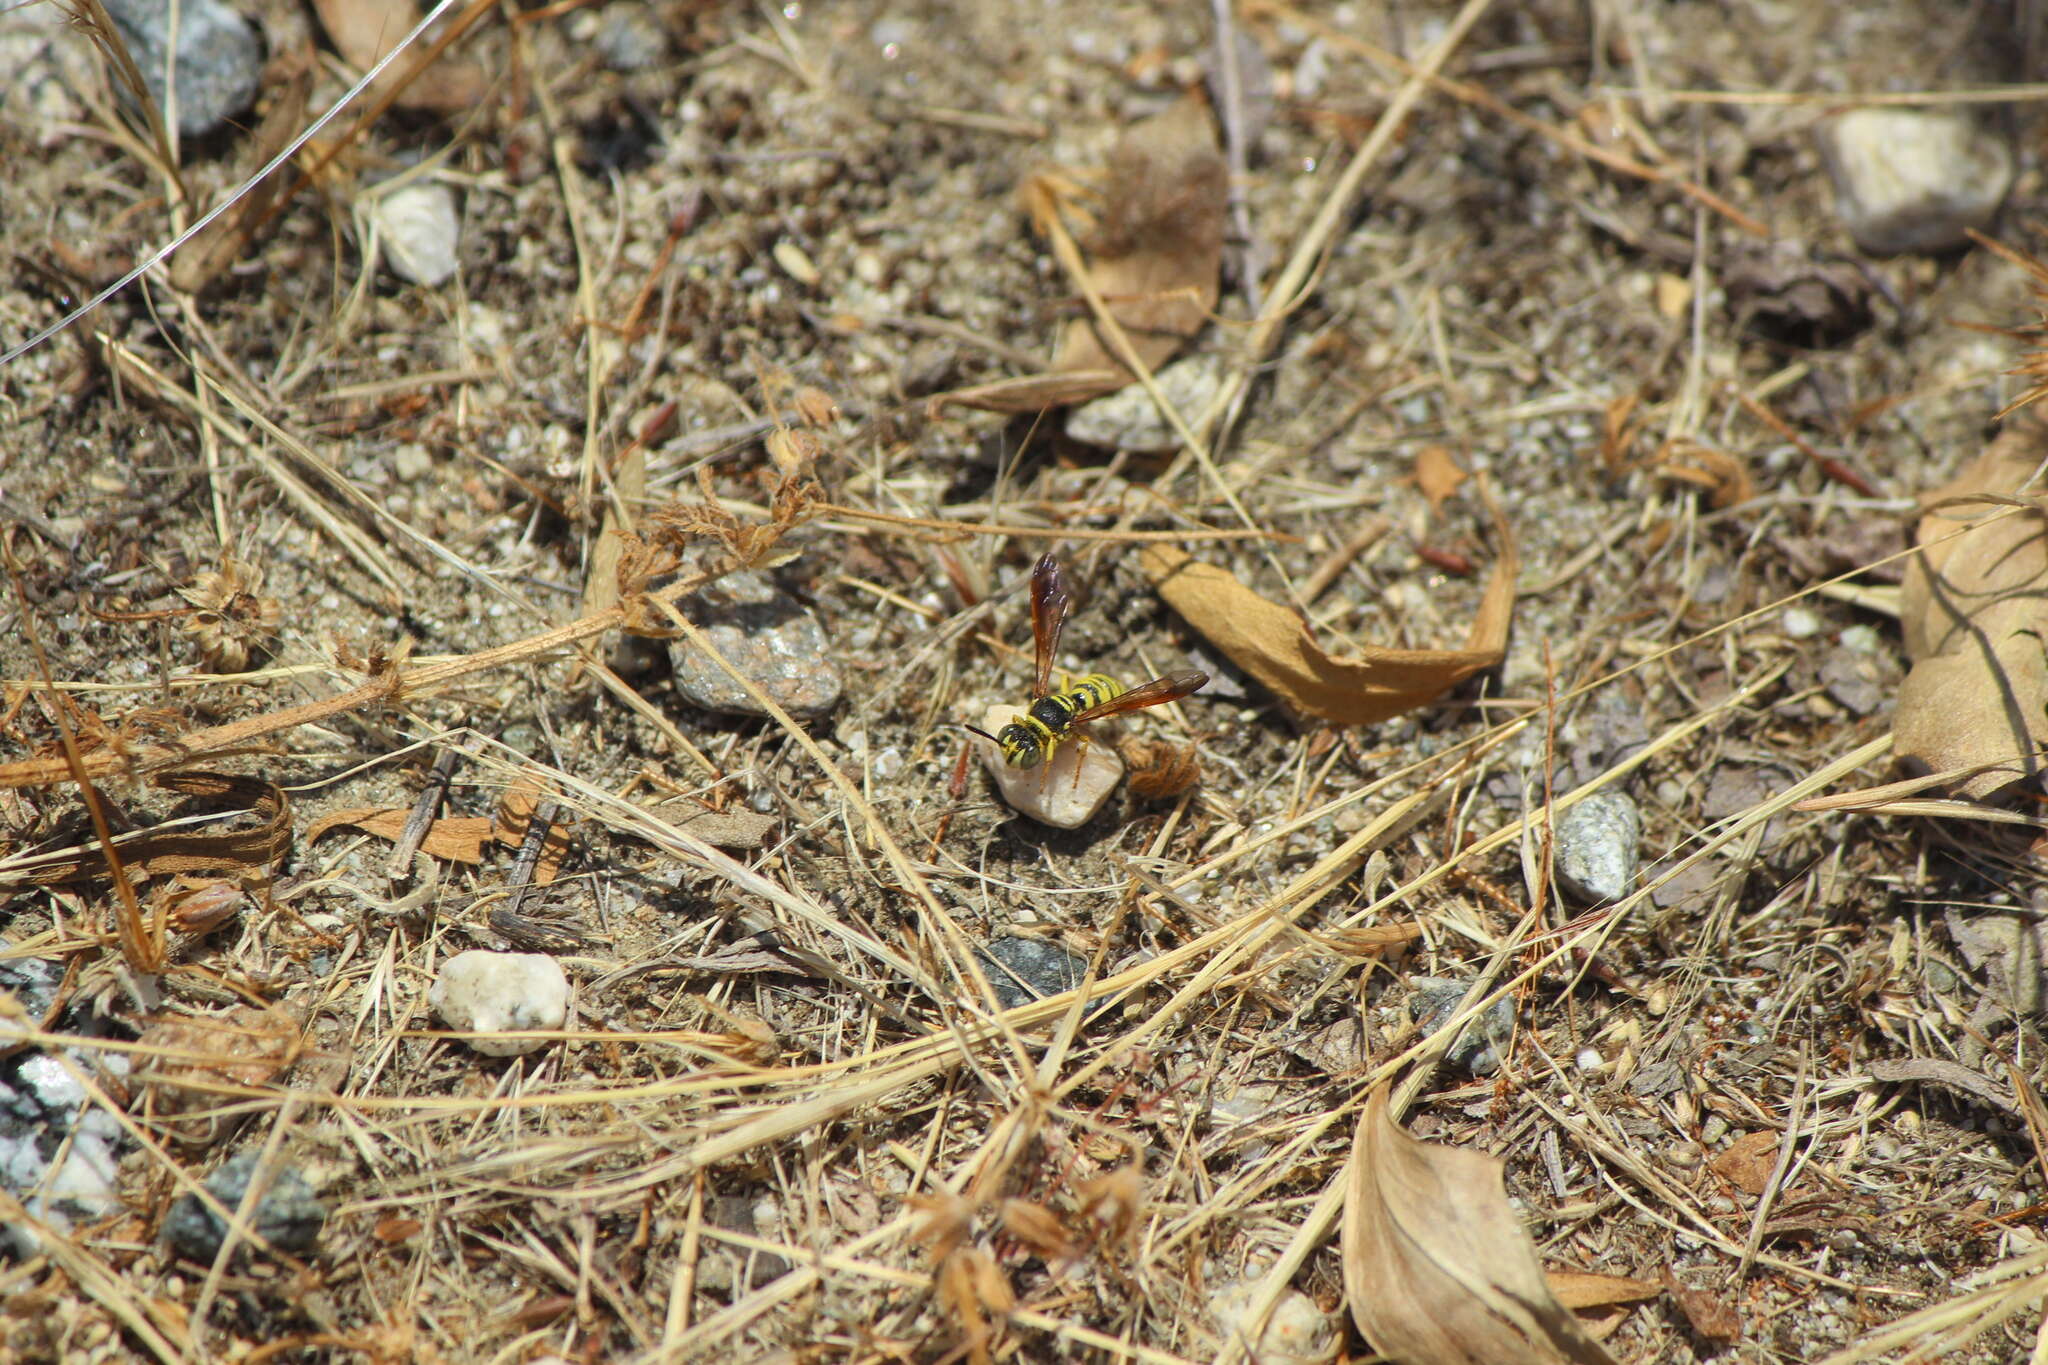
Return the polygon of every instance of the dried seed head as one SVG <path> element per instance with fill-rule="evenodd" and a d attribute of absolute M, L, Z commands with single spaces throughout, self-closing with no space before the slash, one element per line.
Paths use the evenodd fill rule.
<path fill-rule="evenodd" d="M 1071 1258 L 1079 1254 L 1080 1249 L 1064 1227 L 1058 1214 L 1043 1205 L 1017 1198 L 1004 1199 L 1001 1208 L 1001 1219 L 1004 1230 L 1044 1260 L 1051 1261 Z"/>
<path fill-rule="evenodd" d="M 234 914 L 244 899 L 244 889 L 232 882 L 219 879 L 207 879 L 194 883 L 166 888 L 160 893 L 165 899 L 165 913 L 171 927 L 179 932 L 191 935 L 202 935 L 218 927 Z"/>
<path fill-rule="evenodd" d="M 1200 779 L 1199 747 L 1192 744 L 1184 745 L 1125 737 L 1118 743 L 1118 749 L 1129 769 L 1129 784 L 1134 794 L 1146 801 L 1175 798 L 1192 788 Z"/>
<path fill-rule="evenodd" d="M 183 623 L 183 629 L 195 637 L 207 669 L 220 672 L 238 672 L 246 668 L 252 657 L 268 653 L 282 618 L 281 607 L 277 599 L 261 595 L 262 571 L 243 561 L 227 558 L 219 570 L 200 574 L 191 587 L 178 590 L 193 609 Z"/>
<path fill-rule="evenodd" d="M 813 427 L 826 427 L 837 421 L 841 414 L 840 406 L 829 394 L 813 386 L 802 386 L 795 395 L 794 402 L 800 416 L 805 423 Z"/>

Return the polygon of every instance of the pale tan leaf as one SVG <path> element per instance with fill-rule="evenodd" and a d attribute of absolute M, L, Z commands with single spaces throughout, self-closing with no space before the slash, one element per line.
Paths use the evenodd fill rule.
<path fill-rule="evenodd" d="M 1642 1301 L 1663 1294 L 1665 1288 L 1659 1283 L 1634 1277 L 1584 1272 L 1558 1271 L 1546 1271 L 1546 1281 L 1552 1293 L 1563 1306 L 1574 1311 Z"/>
<path fill-rule="evenodd" d="M 371 68 L 418 23 L 422 13 L 413 0 L 313 0 L 314 8 L 331 41 L 346 60 L 362 72 Z M 489 82 L 483 70 L 473 64 L 444 58 L 405 87 L 395 101 L 401 107 L 439 113 L 456 113 L 471 110 L 483 99 Z M 386 69 L 372 89 L 373 96 L 404 79 L 409 73 L 431 61 L 431 43 L 421 43 L 416 55 L 408 54 Z"/>
<path fill-rule="evenodd" d="M 1156 370 L 1207 324 L 1218 298 L 1228 179 L 1211 114 L 1204 99 L 1192 94 L 1159 114 L 1131 126 L 1109 156 L 1096 214 L 1082 208 L 1080 184 L 1070 177 L 1040 171 L 1025 182 L 1020 193 L 1038 229 L 1051 238 L 1070 274 L 1082 274 L 1148 370 Z M 932 399 L 932 406 L 958 405 L 1005 412 L 1024 412 L 1081 403 L 1125 387 L 1135 379 L 1094 312 L 1068 322 L 1048 371 L 950 392 Z M 1066 222 L 1087 223 L 1084 252 L 1078 255 Z"/>
<path fill-rule="evenodd" d="M 1314 640 L 1302 618 L 1292 609 L 1260 596 L 1223 569 L 1194 561 L 1182 551 L 1163 545 L 1147 546 L 1140 559 L 1164 599 L 1221 652 L 1300 715 L 1345 724 L 1374 724 L 1428 703 L 1462 681 L 1501 662 L 1511 619 L 1518 562 L 1513 539 L 1501 526 L 1501 552 L 1463 649 L 1407 650 L 1367 647 L 1354 657 L 1331 656 Z"/>
<path fill-rule="evenodd" d="M 1432 513 L 1440 515 L 1444 501 L 1453 496 L 1469 475 L 1458 463 L 1454 454 L 1448 447 L 1438 444 L 1423 446 L 1416 456 L 1414 466 L 1414 478 L 1418 489 L 1429 503 Z"/>
<path fill-rule="evenodd" d="M 1715 1157 L 1710 1164 L 1712 1170 L 1738 1188 L 1751 1195 L 1762 1195 L 1776 1167 L 1782 1142 L 1781 1134 L 1765 1130 L 1747 1134 L 1737 1139 Z"/>
<path fill-rule="evenodd" d="M 1955 793 L 1981 800 L 2042 769 L 2041 747 L 2048 742 L 2048 640 L 2044 640 L 2043 596 L 2048 593 L 2048 515 L 2037 500 L 2015 497 L 2048 453 L 2048 424 L 2029 411 L 2018 416 L 1955 481 L 1925 498 L 1931 509 L 1917 527 L 1918 549 L 1909 561 L 1901 598 L 1901 622 L 1911 667 L 1900 687 L 1894 718 L 1895 753 L 1909 771 L 1932 772 L 1992 765 L 1956 783 Z"/>
<path fill-rule="evenodd" d="M 1206 324 L 1218 297 L 1228 177 L 1206 101 L 1190 95 L 1156 116 L 1132 125 L 1110 156 L 1102 218 L 1086 245 L 1090 280 L 1148 368 L 1155 370 Z M 1069 323 L 1052 368 L 1059 373 L 1125 369 L 1090 316 Z"/>
<path fill-rule="evenodd" d="M 1485 1153 L 1420 1142 L 1392 1122 L 1383 1086 L 1369 1098 L 1354 1141 L 1342 1230 L 1344 1283 L 1352 1315 L 1373 1350 L 1408 1365 L 1615 1365 L 1612 1357 L 1552 1295 L 1532 1243 L 1507 1204 L 1501 1162 Z"/>
<path fill-rule="evenodd" d="M 482 862 L 484 843 L 493 837 L 494 822 L 486 817 L 444 817 L 433 822 L 420 845 L 422 851 L 437 859 L 473 865 Z M 309 845 L 338 827 L 350 827 L 389 841 L 396 841 L 403 832 L 411 813 L 408 808 L 386 808 L 364 807 L 334 812 L 314 823 L 307 831 L 304 841 Z"/>

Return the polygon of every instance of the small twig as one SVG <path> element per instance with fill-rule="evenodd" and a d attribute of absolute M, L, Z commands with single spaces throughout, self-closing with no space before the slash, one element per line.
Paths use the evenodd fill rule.
<path fill-rule="evenodd" d="M 441 806 L 457 766 L 462 759 L 477 752 L 482 743 L 482 737 L 472 734 L 459 745 L 447 748 L 437 758 L 387 862 L 386 875 L 395 882 L 410 875 L 416 854 Z"/>
<path fill-rule="evenodd" d="M 1322 562 L 1303 584 L 1299 598 L 1304 605 L 1312 606 L 1361 554 L 1385 537 L 1393 528 L 1392 520 L 1382 515 L 1371 515 L 1361 522 L 1350 537 Z"/>
<path fill-rule="evenodd" d="M 516 915 L 528 890 L 555 820 L 558 805 L 550 799 L 537 802 L 529 818 L 523 841 L 507 882 L 511 894 L 505 912 Z"/>

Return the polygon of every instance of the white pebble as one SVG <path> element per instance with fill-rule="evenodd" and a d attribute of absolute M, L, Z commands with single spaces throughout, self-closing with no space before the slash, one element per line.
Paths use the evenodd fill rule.
<path fill-rule="evenodd" d="M 1250 1358 L 1272 1365 L 1315 1365 L 1334 1356 L 1340 1342 L 1336 1319 L 1301 1292 L 1291 1288 L 1283 1290 L 1255 1340 L 1249 1339 L 1250 1311 L 1258 1292 L 1258 1279 L 1251 1277 L 1224 1287 L 1212 1299 L 1217 1325 L 1224 1340 L 1250 1347 Z"/>
<path fill-rule="evenodd" d="M 567 1018 L 570 990 L 565 973 L 554 957 L 471 949 L 444 962 L 429 992 L 429 1004 L 452 1030 L 485 1034 L 507 1031 L 553 1030 L 562 1028 Z M 465 1040 L 475 1051 L 488 1056 L 525 1055 L 546 1045 L 546 1038 L 475 1038 Z"/>
<path fill-rule="evenodd" d="M 1967 229 L 1986 227 L 2003 201 L 2014 176 L 2014 158 L 2004 136 L 1966 114 L 1934 110 L 1867 108 L 1847 111 L 1821 127 L 1819 141 L 1836 193 L 1836 211 L 1863 250 L 1879 253 L 1938 251 L 1967 244 Z"/>
<path fill-rule="evenodd" d="M 1781 616 L 1781 627 L 1788 638 L 1794 640 L 1803 640 L 1816 635 L 1822 629 L 1823 623 L 1819 614 L 1809 607 L 1802 605 L 1795 605 L 1786 608 Z"/>
<path fill-rule="evenodd" d="M 459 225 L 454 193 L 444 185 L 414 182 L 377 198 L 372 211 L 386 263 L 401 278 L 431 288 L 446 282 L 457 270 L 456 245 Z"/>
<path fill-rule="evenodd" d="M 1007 803 L 1020 814 L 1056 828 L 1073 829 L 1087 823 L 1101 808 L 1125 773 L 1121 760 L 1102 742 L 1059 744 L 1050 760 L 1031 768 L 1014 768 L 1005 763 L 996 744 L 975 735 L 972 740 Z M 979 726 L 993 736 L 1022 713 L 1019 708 L 1009 703 L 987 707 Z"/>

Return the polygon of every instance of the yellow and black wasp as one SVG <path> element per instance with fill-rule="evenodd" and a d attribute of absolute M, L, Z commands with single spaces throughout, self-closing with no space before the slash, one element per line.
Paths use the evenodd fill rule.
<path fill-rule="evenodd" d="M 1031 704 L 1021 716 L 992 735 L 971 725 L 965 728 L 995 744 L 1008 766 L 1027 770 L 1048 761 L 1058 746 L 1090 722 L 1188 697 L 1209 682 L 1208 674 L 1194 670 L 1177 671 L 1128 690 L 1105 674 L 1086 674 L 1058 693 L 1050 689 L 1054 657 L 1072 602 L 1056 558 L 1050 552 L 1037 561 L 1031 577 L 1031 609 L 1035 649 L 1035 680 Z"/>

